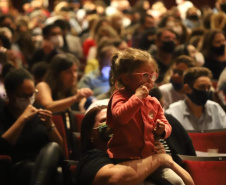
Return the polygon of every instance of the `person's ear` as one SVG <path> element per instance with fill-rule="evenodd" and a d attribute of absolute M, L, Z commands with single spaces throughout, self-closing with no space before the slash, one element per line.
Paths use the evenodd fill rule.
<path fill-rule="evenodd" d="M 192 93 L 192 89 L 191 88 L 188 84 L 184 84 L 183 89 L 184 87 L 184 92 L 187 94 L 191 94 Z"/>

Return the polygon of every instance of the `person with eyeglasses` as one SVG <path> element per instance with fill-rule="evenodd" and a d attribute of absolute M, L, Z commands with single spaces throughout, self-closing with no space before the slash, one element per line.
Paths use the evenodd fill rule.
<path fill-rule="evenodd" d="M 112 58 L 111 75 L 111 83 L 115 85 L 115 89 L 109 101 L 107 111 L 107 119 L 106 123 L 112 130 L 113 137 L 108 141 L 107 152 L 109 157 L 113 160 L 115 164 L 136 159 L 142 159 L 155 154 L 154 141 L 163 138 L 168 138 L 172 129 L 165 116 L 162 108 L 159 102 L 156 98 L 149 96 L 149 92 L 152 88 L 158 76 L 158 65 L 148 52 L 137 49 L 129 48 L 122 52 L 119 51 L 114 54 Z M 153 182 L 158 184 L 162 183 L 167 184 L 192 184 L 192 180 L 188 183 L 182 179 L 183 175 L 181 175 L 169 168 L 158 168 L 152 176 L 150 177 Z"/>
<path fill-rule="evenodd" d="M 194 67 L 196 65 L 194 59 L 190 57 L 185 55 L 181 55 L 174 60 L 174 63 L 165 76 L 166 81 L 168 81 L 169 82 L 159 86 L 159 88 L 162 94 L 164 103 L 164 109 L 166 110 L 169 106 L 171 104 L 180 100 L 186 99 L 185 98 L 186 96 L 183 89 L 183 72 L 190 67 Z"/>
<path fill-rule="evenodd" d="M 37 91 L 35 87 L 32 75 L 26 70 L 22 68 L 17 69 L 13 69 L 9 72 L 7 74 L 4 79 L 4 83 L 7 95 L 7 99 L 0 111 L 0 155 L 8 155 L 11 157 L 12 161 L 9 171 L 6 172 L 6 184 L 29 185 L 39 184 L 42 185 L 55 184 L 59 185 L 63 184 L 62 178 L 62 174 L 57 171 L 58 168 L 63 160 L 63 140 L 56 128 L 54 123 L 51 118 L 52 116 L 52 112 L 48 110 L 36 108 L 33 105 Z"/>

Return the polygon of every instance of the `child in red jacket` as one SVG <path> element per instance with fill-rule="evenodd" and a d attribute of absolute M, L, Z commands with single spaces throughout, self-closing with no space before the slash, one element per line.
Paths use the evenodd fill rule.
<path fill-rule="evenodd" d="M 123 87 L 115 91 L 111 97 L 108 105 L 107 120 L 107 124 L 112 128 L 113 136 L 108 143 L 108 147 L 107 152 L 110 158 L 113 158 L 116 163 L 127 160 L 138 159 L 144 158 L 149 156 L 155 154 L 154 145 L 154 140 L 158 140 L 160 138 L 168 138 L 171 132 L 171 127 L 164 115 L 163 110 L 159 102 L 156 98 L 149 96 L 149 92 L 153 86 L 155 81 L 157 78 L 158 67 L 156 62 L 150 55 L 149 53 L 136 49 L 130 48 L 122 52 L 118 52 L 112 57 L 111 78 L 111 83 Z M 175 184 L 175 180 L 182 182 L 178 184 L 184 184 L 181 178 L 174 172 L 170 169 L 164 169 L 166 168 L 157 170 L 155 177 L 158 177 L 156 182 L 160 183 L 160 179 L 165 181 L 167 179 L 170 183 Z"/>

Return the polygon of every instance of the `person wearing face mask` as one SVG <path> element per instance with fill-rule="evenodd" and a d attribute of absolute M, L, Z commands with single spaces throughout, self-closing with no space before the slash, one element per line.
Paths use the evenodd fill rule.
<path fill-rule="evenodd" d="M 204 68 L 205 67 L 206 67 L 212 71 L 213 75 L 213 80 L 218 80 L 221 73 L 224 69 L 226 66 L 226 54 L 225 49 L 226 41 L 225 36 L 223 31 L 214 29 L 213 30 L 209 30 L 204 36 L 202 44 L 201 51 L 203 53 L 205 60 Z"/>
<path fill-rule="evenodd" d="M 172 29 L 168 28 L 162 28 L 157 31 L 155 45 L 152 45 L 152 46 L 148 51 L 154 58 L 157 62 L 159 67 L 159 75 L 157 80 L 156 83 L 161 84 L 163 80 L 165 74 L 169 68 L 172 62 L 174 50 L 178 43 L 178 40 L 177 35 Z"/>
<path fill-rule="evenodd" d="M 165 151 L 163 147 L 160 143 L 156 141 L 155 144 L 156 154 L 142 159 L 126 161 L 119 164 L 114 164 L 113 162 L 106 153 L 108 139 L 112 137 L 111 132 L 106 125 L 107 106 L 103 105 L 101 106 L 96 106 L 90 109 L 85 115 L 82 122 L 81 133 L 81 143 L 82 155 L 76 168 L 76 171 L 73 175 L 73 180 L 76 185 L 81 185 L 79 184 L 88 185 L 98 185 L 103 184 L 107 185 L 112 184 L 123 184 L 130 185 L 139 184 L 141 185 L 143 181 L 147 182 L 152 185 L 149 178 L 148 181 L 144 180 L 151 174 L 153 178 L 157 168 L 162 167 L 171 166 L 175 170 L 182 174 L 185 179 L 187 184 L 192 185 L 192 183 L 188 173 L 178 166 L 172 159 L 169 155 L 165 154 Z"/>
<path fill-rule="evenodd" d="M 204 67 L 193 67 L 186 70 L 183 76 L 183 85 L 184 91 L 186 95 L 186 100 L 181 100 L 170 105 L 166 112 L 166 113 L 171 114 L 179 121 L 186 130 L 202 130 L 221 129 L 226 128 L 226 115 L 224 111 L 220 105 L 210 100 L 211 98 L 211 93 L 210 89 L 212 84 L 211 79 L 212 75 L 210 70 Z"/>
<path fill-rule="evenodd" d="M 213 10 L 214 13 L 223 12 L 225 13 L 226 11 L 226 1 L 224 0 L 216 0 L 215 7 Z"/>
<path fill-rule="evenodd" d="M 171 104 L 180 100 L 186 99 L 185 98 L 186 96 L 183 89 L 183 72 L 189 68 L 190 67 L 194 67 L 195 65 L 195 61 L 190 57 L 185 55 L 181 55 L 174 60 L 174 63 L 170 70 L 171 74 L 169 83 L 164 84 L 159 87 L 160 90 L 163 96 L 164 102 L 164 107 L 166 110 L 169 106 Z"/>
<path fill-rule="evenodd" d="M 62 47 L 64 46 L 64 42 L 61 29 L 58 25 L 54 24 L 49 24 L 44 27 L 42 31 L 43 39 L 45 40 L 43 40 L 41 48 L 37 49 L 33 54 L 29 65 L 30 70 L 34 64 L 41 61 L 46 61 L 44 62 L 50 63 L 51 59 L 57 54 L 62 53 Z"/>
<path fill-rule="evenodd" d="M 40 184 L 41 185 L 55 184 L 62 185 L 62 174 L 56 171 L 63 159 L 63 141 L 55 126 L 55 125 L 51 118 L 53 112 L 46 110 L 37 108 L 32 105 L 34 101 L 37 91 L 36 91 L 32 76 L 29 72 L 24 69 L 20 68 L 11 70 L 6 76 L 4 80 L 4 83 L 8 98 L 4 105 L 0 111 L 0 154 L 9 155 L 12 159 L 12 165 L 6 175 L 7 177 L 7 184 L 28 185 Z"/>

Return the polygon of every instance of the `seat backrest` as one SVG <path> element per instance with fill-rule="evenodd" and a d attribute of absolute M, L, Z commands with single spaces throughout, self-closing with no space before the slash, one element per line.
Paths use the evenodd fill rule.
<path fill-rule="evenodd" d="M 76 111 L 73 111 L 74 119 L 74 124 L 76 124 L 76 131 L 80 133 L 81 131 L 81 129 L 82 121 L 85 115 L 84 113 Z"/>
<path fill-rule="evenodd" d="M 226 145 L 224 141 L 226 140 L 226 129 L 221 129 L 223 130 L 217 130 L 199 131 L 188 131 L 188 133 L 191 139 L 192 139 L 193 145 L 196 151 L 208 152 L 209 149 L 217 149 L 219 153 L 226 153 Z"/>
<path fill-rule="evenodd" d="M 68 159 L 69 159 L 68 141 L 67 135 L 66 133 L 64 121 L 63 116 L 62 114 L 54 114 L 53 116 L 52 114 L 52 119 L 55 124 L 56 127 L 58 131 L 63 139 L 64 145 L 65 158 Z"/>
<path fill-rule="evenodd" d="M 193 179 L 195 184 L 198 185 L 224 185 L 226 182 L 226 157 L 193 157 L 193 159 L 183 159 L 183 162 L 185 170 L 190 174 Z"/>

